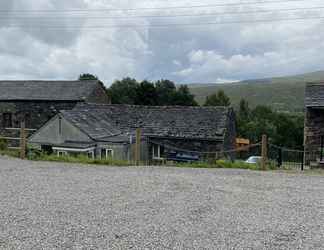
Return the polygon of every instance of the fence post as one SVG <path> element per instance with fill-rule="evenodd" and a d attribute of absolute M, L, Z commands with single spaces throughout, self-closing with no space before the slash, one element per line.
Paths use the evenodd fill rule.
<path fill-rule="evenodd" d="M 279 148 L 278 151 L 278 167 L 280 168 L 282 165 L 283 159 L 282 154 L 283 156 L 282 148 Z"/>
<path fill-rule="evenodd" d="M 137 128 L 136 131 L 136 136 L 135 153 L 135 162 L 138 167 L 140 165 L 141 151 L 141 136 L 142 132 L 140 128 Z"/>
<path fill-rule="evenodd" d="M 25 123 L 24 119 L 21 123 L 20 134 L 20 157 L 21 159 L 25 159 L 26 157 L 26 132 L 25 127 Z"/>
<path fill-rule="evenodd" d="M 266 170 L 267 158 L 267 135 L 262 135 L 262 147 L 261 151 L 262 149 L 261 155 L 262 159 L 261 162 L 261 166 L 263 170 Z"/>

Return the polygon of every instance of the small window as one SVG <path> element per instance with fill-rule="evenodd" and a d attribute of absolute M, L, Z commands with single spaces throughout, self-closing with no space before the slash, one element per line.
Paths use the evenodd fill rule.
<path fill-rule="evenodd" d="M 25 123 L 25 127 L 28 128 L 32 128 L 31 125 L 31 115 L 28 113 L 26 113 L 24 117 Z"/>
<path fill-rule="evenodd" d="M 94 159 L 94 151 L 91 151 L 87 153 L 88 157 L 88 158 L 93 159 Z"/>
<path fill-rule="evenodd" d="M 164 147 L 163 147 L 159 145 L 153 144 L 152 151 L 153 160 L 154 159 L 160 160 L 164 158 L 162 157 L 164 154 Z"/>
<path fill-rule="evenodd" d="M 107 149 L 105 148 L 101 150 L 101 157 L 102 159 L 106 159 L 113 158 L 113 153 L 114 155 L 113 149 Z"/>
<path fill-rule="evenodd" d="M 67 156 L 67 152 L 65 151 L 58 151 L 57 154 L 57 156 L 61 157 L 66 156 Z"/>
<path fill-rule="evenodd" d="M 3 116 L 3 128 L 12 128 L 13 124 L 12 118 L 12 114 L 10 113 L 4 113 Z"/>

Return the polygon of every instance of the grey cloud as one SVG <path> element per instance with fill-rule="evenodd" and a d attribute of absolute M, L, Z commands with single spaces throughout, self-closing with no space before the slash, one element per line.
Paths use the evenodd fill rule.
<path fill-rule="evenodd" d="M 158 29 L 150 26 L 166 23 L 191 23 L 214 22 L 225 20 L 240 20 L 264 18 L 275 18 L 274 14 L 245 15 L 234 17 L 206 17 L 163 19 L 146 18 L 123 20 L 111 20 L 107 19 L 71 21 L 71 14 L 60 15 L 37 12 L 38 21 L 37 25 L 48 25 L 61 26 L 60 30 L 50 29 L 35 29 L 35 21 L 18 21 L 13 17 L 13 13 L 4 13 L 0 26 L 1 31 L 0 44 L 0 73 L 4 78 L 17 79 L 75 79 L 81 72 L 90 72 L 96 74 L 108 84 L 115 79 L 127 76 L 152 79 L 167 78 L 180 82 L 208 82 L 257 78 L 270 76 L 300 73 L 324 69 L 324 62 L 322 54 L 324 35 L 321 29 L 323 22 L 317 21 L 299 21 L 271 23 L 255 23 L 249 24 L 194 26 L 195 27 L 173 26 Z M 148 7 L 173 5 L 183 5 L 172 2 L 137 1 L 67 0 L 14 0 L 0 2 L 0 8 L 8 10 L 15 9 L 47 9 L 51 10 L 74 9 L 117 8 Z M 71 26 L 116 25 L 119 24 L 136 24 L 147 25 L 148 28 L 121 29 L 116 27 L 108 29 L 71 29 Z M 153 15 L 176 12 L 159 10 L 155 12 L 145 12 Z M 319 11 L 305 12 L 298 16 L 316 15 Z M 287 4 L 285 5 L 270 5 L 272 9 L 276 8 L 293 7 Z M 28 27 L 20 28 L 9 28 L 14 24 L 23 24 Z M 218 8 L 217 11 L 232 11 L 239 8 Z M 216 9 L 204 9 L 203 13 L 213 13 Z M 305 3 L 296 5 L 298 7 L 315 5 Z M 287 17 L 287 13 L 280 13 L 277 17 Z M 247 5 L 239 10 L 252 10 Z M 95 12 L 92 16 L 108 14 Z M 177 13 L 188 13 L 188 10 L 182 11 L 178 10 Z M 215 4 L 213 0 L 209 0 L 205 3 Z M 49 15 L 55 17 L 49 21 Z M 191 1 L 183 1 L 189 5 Z M 122 15 L 130 15 L 125 11 Z M 255 10 L 262 9 L 260 5 Z M 201 14 L 201 10 L 195 12 Z"/>

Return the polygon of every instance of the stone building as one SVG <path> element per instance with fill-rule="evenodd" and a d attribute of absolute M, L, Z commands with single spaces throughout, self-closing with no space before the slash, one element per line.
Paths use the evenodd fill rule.
<path fill-rule="evenodd" d="M 10 128 L 19 128 L 21 120 L 25 120 L 27 129 L 38 129 L 59 112 L 59 110 L 69 110 L 75 107 L 76 104 L 81 103 L 101 103 L 105 104 L 109 103 L 109 99 L 103 87 L 96 81 L 0 81 L 0 135 L 6 136 L 10 133 Z"/>
<path fill-rule="evenodd" d="M 122 105 L 110 105 L 82 104 L 71 110 L 61 112 L 44 126 L 30 138 L 29 143 L 59 155 L 74 154 L 86 154 L 92 157 L 103 158 L 110 157 L 121 160 L 134 160 L 134 149 L 136 128 L 141 128 L 142 133 L 141 144 L 141 161 L 158 160 L 195 161 L 204 156 L 198 152 L 217 152 L 234 149 L 236 136 L 234 111 L 230 108 L 224 107 L 187 107 L 177 106 L 157 107 Z"/>
<path fill-rule="evenodd" d="M 304 137 L 305 159 L 305 164 L 317 165 L 321 163 L 323 164 L 324 159 L 323 155 L 324 143 L 324 82 L 322 83 L 309 83 L 306 85 L 305 98 L 305 122 Z"/>

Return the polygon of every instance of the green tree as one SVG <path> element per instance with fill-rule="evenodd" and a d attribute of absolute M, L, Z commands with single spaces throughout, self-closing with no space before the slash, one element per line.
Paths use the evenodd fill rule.
<path fill-rule="evenodd" d="M 139 86 L 139 83 L 134 79 L 128 77 L 119 81 L 119 80 L 115 81 L 108 90 L 108 92 L 111 98 L 113 104 L 135 104 L 137 99 L 137 90 Z"/>
<path fill-rule="evenodd" d="M 198 105 L 196 101 L 195 100 L 194 95 L 190 93 L 190 91 L 187 85 L 180 85 L 180 86 L 174 94 L 172 105 L 187 106 L 196 106 Z"/>
<path fill-rule="evenodd" d="M 239 105 L 238 118 L 241 120 L 249 120 L 251 113 L 251 112 L 248 101 L 244 100 L 246 99 L 241 99 Z"/>
<path fill-rule="evenodd" d="M 79 80 L 99 80 L 98 77 L 92 74 L 88 73 L 84 73 L 79 76 Z"/>
<path fill-rule="evenodd" d="M 289 114 L 272 111 L 270 107 L 260 105 L 256 107 L 252 110 L 248 112 L 247 103 L 241 102 L 240 108 L 237 113 L 237 124 L 238 136 L 250 139 L 253 142 L 259 142 L 263 134 L 268 135 L 270 141 L 275 145 L 287 147 L 295 149 L 302 149 L 303 145 L 303 134 L 304 120 L 303 115 Z"/>
<path fill-rule="evenodd" d="M 156 82 L 155 85 L 157 96 L 157 104 L 161 106 L 167 105 L 171 105 L 174 103 L 175 99 L 175 95 L 177 90 L 175 85 L 174 82 L 167 80 L 163 80 L 163 79 Z"/>
<path fill-rule="evenodd" d="M 109 96 L 109 92 L 102 81 L 101 80 L 100 81 L 98 77 L 92 74 L 88 73 L 84 73 L 80 75 L 78 79 L 81 81 L 91 80 L 92 82 L 92 80 L 95 81 L 95 80 L 98 81 L 99 85 L 100 84 L 107 92 Z"/>
<path fill-rule="evenodd" d="M 136 93 L 136 99 L 135 104 L 138 105 L 143 105 L 152 106 L 157 105 L 158 101 L 157 98 L 157 94 L 156 89 L 153 83 L 150 82 L 145 80 L 146 81 L 142 81 L 137 88 Z"/>
<path fill-rule="evenodd" d="M 245 99 L 241 99 L 239 106 L 239 108 L 237 112 L 236 119 L 237 135 L 240 137 L 246 137 L 247 125 L 249 123 L 251 116 L 251 111 L 249 107 L 249 103 Z"/>
<path fill-rule="evenodd" d="M 218 92 L 209 96 L 207 96 L 204 106 L 229 106 L 231 105 L 230 98 L 225 94 L 223 90 L 219 90 Z"/>

